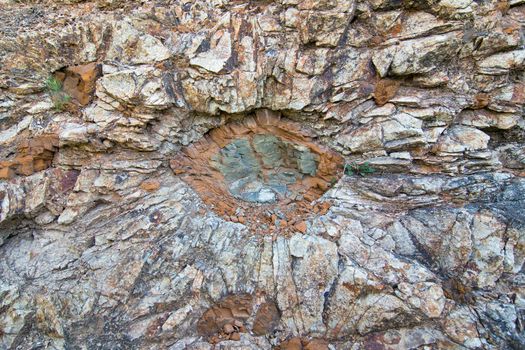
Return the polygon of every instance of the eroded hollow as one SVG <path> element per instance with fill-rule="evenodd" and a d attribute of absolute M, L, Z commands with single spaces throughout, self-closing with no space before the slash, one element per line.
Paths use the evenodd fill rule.
<path fill-rule="evenodd" d="M 343 160 L 341 156 L 324 146 L 315 143 L 312 136 L 297 123 L 281 118 L 279 113 L 261 109 L 255 114 L 212 130 L 200 140 L 185 148 L 176 159 L 172 160 L 171 167 L 178 174 L 199 194 L 203 201 L 219 214 L 234 221 L 251 221 L 262 228 L 279 227 L 278 220 L 282 226 L 299 220 L 312 211 L 311 203 L 324 194 L 341 177 Z M 265 217 L 273 217 L 269 223 Z"/>

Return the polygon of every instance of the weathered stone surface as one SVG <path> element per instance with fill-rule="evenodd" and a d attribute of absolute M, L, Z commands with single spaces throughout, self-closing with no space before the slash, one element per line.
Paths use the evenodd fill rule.
<path fill-rule="evenodd" d="M 379 54 L 392 57 L 390 65 L 390 74 L 395 75 L 424 74 L 436 69 L 438 64 L 443 63 L 452 58 L 455 51 L 458 47 L 459 33 L 453 32 L 454 33 L 444 34 L 428 37 L 424 39 L 416 39 L 404 41 L 397 47 L 389 48 Z"/>
<path fill-rule="evenodd" d="M 173 102 L 161 80 L 160 72 L 154 70 L 149 68 L 139 70 L 127 70 L 106 74 L 98 80 L 97 96 L 103 101 L 107 101 L 110 105 L 113 100 L 121 104 L 111 104 L 116 110 L 125 106 L 139 105 L 145 108 L 156 109 L 164 109 L 170 106 Z"/>
<path fill-rule="evenodd" d="M 231 40 L 231 36 L 229 32 L 220 31 L 215 33 L 211 40 L 210 50 L 199 54 L 190 60 L 190 64 L 201 67 L 214 73 L 220 72 L 232 55 L 231 49 L 232 45 Z"/>
<path fill-rule="evenodd" d="M 82 65 L 67 67 L 64 72 L 63 86 L 64 92 L 70 96 L 78 103 L 82 106 L 88 105 L 92 100 L 93 95 L 95 91 L 95 82 L 102 72 L 101 66 L 95 62 Z"/>
<path fill-rule="evenodd" d="M 487 57 L 478 63 L 480 73 L 487 74 L 495 74 L 493 75 L 503 74 L 508 72 L 512 69 L 520 69 L 524 67 L 525 63 L 525 50 L 517 50 L 515 51 L 500 53 Z"/>
<path fill-rule="evenodd" d="M 374 94 L 374 98 L 377 104 L 381 106 L 385 105 L 391 98 L 395 96 L 399 87 L 400 83 L 392 80 L 380 80 L 377 84 L 375 88 Z"/>
<path fill-rule="evenodd" d="M 356 1 L 342 1 L 309 1 L 301 3 L 298 7 L 299 11 L 297 25 L 300 38 L 303 44 L 308 44 L 312 43 L 318 46 L 326 45 L 331 46 L 336 46 L 344 32 L 347 24 L 353 18 L 356 5 Z"/>
<path fill-rule="evenodd" d="M 50 134 L 44 134 L 33 138 L 24 140 L 18 146 L 17 154 L 11 159 L 0 162 L 0 179 L 10 179 L 16 174 L 24 175 L 27 176 L 45 169 L 50 166 L 55 152 L 58 146 L 58 139 L 56 135 Z"/>
<path fill-rule="evenodd" d="M 213 1 L 29 1 L 0 0 L 0 349 L 14 349 L 382 349 L 524 349 L 525 175 L 524 69 L 523 30 L 525 23 L 524 1 L 345 0 Z M 61 86 L 49 86 L 50 76 L 60 80 Z M 67 104 L 58 103 L 57 96 L 72 98 Z"/>
<path fill-rule="evenodd" d="M 380 125 L 374 124 L 366 125 L 346 135 L 341 136 L 339 142 L 344 146 L 348 148 L 351 152 L 355 152 L 372 151 L 378 149 L 382 147 L 382 129 Z"/>
<path fill-rule="evenodd" d="M 141 32 L 134 27 L 129 21 L 115 21 L 112 30 L 112 39 L 107 49 L 106 58 L 112 60 L 116 60 L 126 64 L 142 64 L 153 63 L 168 59 L 171 55 L 169 50 L 155 37 Z"/>
<path fill-rule="evenodd" d="M 478 129 L 461 126 L 455 126 L 452 128 L 447 130 L 439 140 L 436 146 L 438 152 L 447 152 L 451 153 L 478 150 L 487 148 L 490 137 Z"/>
<path fill-rule="evenodd" d="M 205 335 L 209 336 L 223 331 L 228 334 L 235 333 L 234 325 L 238 324 L 241 326 L 249 317 L 251 313 L 253 301 L 251 295 L 241 295 L 239 296 L 230 296 L 221 301 L 218 305 L 212 307 L 205 312 L 199 321 L 197 328 L 199 333 Z"/>
<path fill-rule="evenodd" d="M 269 301 L 262 304 L 259 308 L 255 317 L 253 327 L 253 333 L 258 336 L 263 335 L 270 334 L 279 325 L 280 315 L 279 311 L 274 301 Z"/>
<path fill-rule="evenodd" d="M 466 111 L 458 116 L 462 124 L 482 129 L 487 128 L 510 129 L 517 125 L 520 119 L 520 115 L 509 113 L 495 113 L 490 111 L 484 110 L 479 111 Z"/>

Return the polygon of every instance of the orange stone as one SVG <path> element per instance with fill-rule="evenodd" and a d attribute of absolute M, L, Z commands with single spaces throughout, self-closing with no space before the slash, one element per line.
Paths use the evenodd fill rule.
<path fill-rule="evenodd" d="M 149 192 L 153 192 L 157 191 L 160 187 L 160 182 L 155 180 L 148 180 L 141 183 L 140 188 L 144 190 Z"/>
<path fill-rule="evenodd" d="M 300 232 L 304 234 L 307 230 L 307 226 L 305 221 L 302 221 L 294 225 L 295 229 L 296 229 Z"/>
<path fill-rule="evenodd" d="M 35 172 L 41 171 L 46 169 L 50 166 L 51 162 L 50 160 L 44 159 L 34 159 L 33 166 Z"/>
<path fill-rule="evenodd" d="M 240 334 L 237 332 L 231 334 L 229 339 L 235 341 L 239 341 L 240 339 Z"/>
<path fill-rule="evenodd" d="M 81 105 L 84 106 L 90 103 L 95 89 L 95 84 L 96 80 L 102 73 L 100 65 L 94 62 L 88 64 L 68 67 L 65 71 L 65 77 L 63 81 L 63 90 Z"/>
<path fill-rule="evenodd" d="M 280 349 L 283 350 L 302 350 L 303 347 L 302 346 L 301 339 L 298 337 L 294 337 L 296 338 L 293 338 L 280 344 Z"/>
<path fill-rule="evenodd" d="M 327 350 L 329 349 L 328 344 L 329 343 L 324 340 L 319 339 L 315 339 L 311 341 L 303 348 L 306 350 Z"/>
<path fill-rule="evenodd" d="M 34 173 L 34 169 L 33 165 L 34 157 L 30 155 L 26 156 L 24 156 L 15 158 L 14 162 L 17 164 L 16 168 L 16 172 L 19 174 L 23 175 L 28 176 Z"/>
<path fill-rule="evenodd" d="M 8 166 L 6 166 L 1 168 L 0 169 L 0 179 L 11 179 L 15 174 L 13 170 Z"/>

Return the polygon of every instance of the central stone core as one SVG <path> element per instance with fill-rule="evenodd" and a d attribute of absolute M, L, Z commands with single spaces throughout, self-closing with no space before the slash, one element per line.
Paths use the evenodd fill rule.
<path fill-rule="evenodd" d="M 301 195 L 290 191 L 289 187 L 303 180 L 305 176 L 316 176 L 320 156 L 311 152 L 308 147 L 288 142 L 276 136 L 267 134 L 259 134 L 250 139 L 236 139 L 221 149 L 219 153 L 212 158 L 211 162 L 213 167 L 220 171 L 226 182 L 230 194 L 236 198 L 250 202 L 269 203 L 286 198 L 297 200 L 302 200 Z"/>

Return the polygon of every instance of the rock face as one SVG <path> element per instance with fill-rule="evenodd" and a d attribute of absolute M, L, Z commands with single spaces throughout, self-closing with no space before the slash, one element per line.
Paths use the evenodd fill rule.
<path fill-rule="evenodd" d="M 344 169 L 342 157 L 326 147 L 312 142 L 311 138 L 303 134 L 301 124 L 281 119 L 280 114 L 266 110 L 258 110 L 255 115 L 245 117 L 242 121 L 229 123 L 213 130 L 204 138 L 183 149 L 177 157 L 170 162 L 171 168 L 177 174 L 196 191 L 208 207 L 227 220 L 243 223 L 255 231 L 265 234 L 275 231 L 283 233 L 292 230 L 306 231 L 304 227 L 296 228 L 295 224 L 305 225 L 303 220 L 312 213 L 313 205 L 318 209 L 315 213 L 328 210 L 329 202 L 312 204 L 337 182 Z"/>
<path fill-rule="evenodd" d="M 525 349 L 525 168 L 524 1 L 375 0 L 181 1 L 0 1 L 0 349 L 483 349 Z"/>

